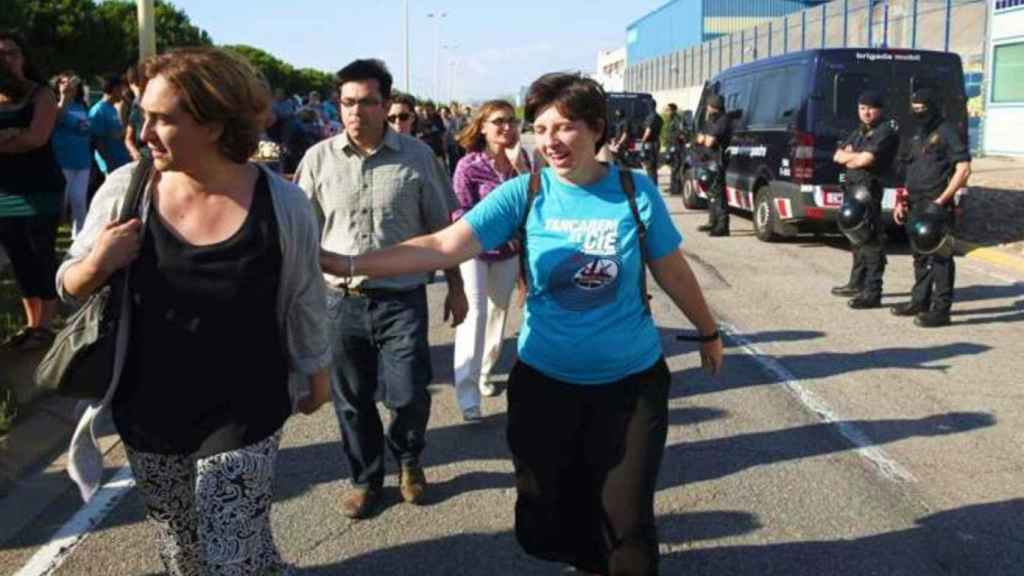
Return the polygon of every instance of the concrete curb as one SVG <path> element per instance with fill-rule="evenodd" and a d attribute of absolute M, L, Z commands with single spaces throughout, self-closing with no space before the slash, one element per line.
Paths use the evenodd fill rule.
<path fill-rule="evenodd" d="M 956 253 L 972 260 L 982 261 L 995 266 L 1011 270 L 1020 275 L 1024 275 L 1024 256 L 1016 255 L 995 247 L 988 247 L 973 243 L 961 240 L 956 240 Z"/>

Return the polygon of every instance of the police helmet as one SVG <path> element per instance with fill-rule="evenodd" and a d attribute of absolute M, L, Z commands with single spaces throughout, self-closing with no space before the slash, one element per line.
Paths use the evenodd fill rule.
<path fill-rule="evenodd" d="M 694 177 L 696 181 L 705 186 L 709 186 L 713 182 L 713 177 L 709 170 L 704 166 L 697 166 L 694 170 Z"/>
<path fill-rule="evenodd" d="M 870 189 L 863 185 L 856 185 L 845 191 L 843 202 L 837 215 L 837 223 L 840 230 L 850 241 L 853 245 L 858 246 L 865 243 L 871 239 L 875 233 L 874 205 Z"/>
<path fill-rule="evenodd" d="M 927 255 L 936 255 L 948 257 L 953 255 L 953 241 L 948 216 L 942 209 L 929 209 L 916 214 L 911 218 L 908 229 L 908 233 L 912 247 L 916 252 Z"/>

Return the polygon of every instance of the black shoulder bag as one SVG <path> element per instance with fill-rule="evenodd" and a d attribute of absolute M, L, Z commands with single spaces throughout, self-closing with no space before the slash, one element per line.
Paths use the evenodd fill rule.
<path fill-rule="evenodd" d="M 117 343 L 117 333 L 123 300 L 128 290 L 128 270 L 129 266 L 113 274 L 104 285 L 93 293 L 82 307 L 69 318 L 66 325 L 57 335 L 50 349 L 37 368 L 35 375 L 36 382 L 43 388 L 63 396 L 84 399 L 102 399 L 112 383 Z M 144 191 L 152 172 L 152 160 L 142 159 L 134 169 L 130 184 L 119 214 L 118 223 L 123 223 L 138 215 Z"/>

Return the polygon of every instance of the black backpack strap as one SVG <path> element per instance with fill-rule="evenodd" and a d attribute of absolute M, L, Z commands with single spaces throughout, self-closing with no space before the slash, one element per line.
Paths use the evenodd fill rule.
<path fill-rule="evenodd" d="M 133 169 L 131 180 L 122 205 L 117 222 L 123 223 L 139 215 L 140 208 L 145 189 L 150 179 L 153 167 L 152 159 L 144 156 Z"/>
<path fill-rule="evenodd" d="M 520 263 L 520 276 L 529 288 L 528 274 L 527 241 L 526 227 L 529 214 L 535 199 L 539 193 L 541 184 L 539 171 L 531 171 L 529 179 L 527 198 L 523 215 L 518 230 L 518 238 L 520 245 L 519 261 Z"/>
<path fill-rule="evenodd" d="M 117 223 L 122 224 L 140 215 L 142 200 L 153 171 L 152 159 L 144 156 L 133 169 L 131 180 L 123 202 L 121 206 Z M 133 266 L 130 264 L 110 277 L 109 283 L 115 290 L 119 290 L 121 294 L 128 294 L 131 274 Z M 140 233 L 145 234 L 145 226 Z M 117 298 L 122 297 L 118 294 Z"/>
<path fill-rule="evenodd" d="M 647 272 L 646 267 L 649 260 L 646 242 L 647 234 L 647 229 L 641 218 L 636 199 L 636 190 L 632 171 L 627 169 L 620 169 L 619 173 L 621 186 L 627 198 L 638 232 L 638 242 L 642 258 L 640 276 L 640 293 L 646 312 L 651 315 L 650 301 L 651 297 L 647 289 Z"/>

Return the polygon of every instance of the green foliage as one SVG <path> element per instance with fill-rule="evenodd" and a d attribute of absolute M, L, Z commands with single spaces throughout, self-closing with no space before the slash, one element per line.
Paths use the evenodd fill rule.
<path fill-rule="evenodd" d="M 43 74 L 52 75 L 62 70 L 71 69 L 86 77 L 122 72 L 138 60 L 138 31 L 135 0 L 107 0 L 98 4 L 95 0 L 2 0 L 3 8 L 0 12 L 0 29 L 16 29 L 25 36 L 30 45 L 35 59 Z M 155 10 L 158 51 L 177 46 L 208 45 L 212 43 L 208 34 L 192 24 L 185 13 L 164 0 L 155 0 Z"/>
<path fill-rule="evenodd" d="M 229 45 L 222 47 L 236 53 L 245 58 L 262 73 L 272 88 L 282 88 L 287 94 L 300 94 L 304 95 L 311 91 L 317 91 L 326 96 L 334 91 L 334 83 L 333 76 L 324 72 L 308 68 L 297 69 L 261 49 L 246 45 Z"/>
<path fill-rule="evenodd" d="M 29 43 L 36 63 L 44 75 L 51 76 L 63 70 L 70 69 L 89 79 L 122 72 L 139 60 L 137 5 L 135 0 L 0 0 L 0 29 L 13 29 L 22 33 Z M 290 94 L 305 94 L 315 89 L 325 95 L 333 93 L 333 75 L 321 71 L 307 68 L 297 69 L 262 50 L 250 46 L 239 45 L 225 47 L 243 55 L 259 69 L 273 87 L 280 87 Z M 208 33 L 194 25 L 185 13 L 166 0 L 154 0 L 158 53 L 179 46 L 213 45 Z"/>

